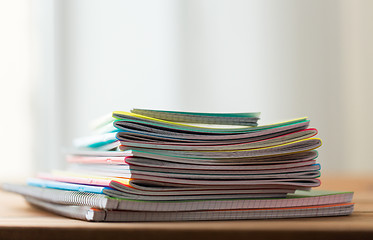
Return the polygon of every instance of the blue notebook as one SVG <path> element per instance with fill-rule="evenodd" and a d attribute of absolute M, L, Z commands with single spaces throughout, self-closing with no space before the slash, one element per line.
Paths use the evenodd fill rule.
<path fill-rule="evenodd" d="M 78 184 L 62 182 L 56 181 L 46 180 L 35 178 L 29 178 L 27 182 L 28 185 L 33 186 L 46 188 L 50 188 L 64 190 L 75 191 L 92 193 L 103 194 L 103 190 L 106 189 L 112 189 L 108 187 L 107 187 Z"/>

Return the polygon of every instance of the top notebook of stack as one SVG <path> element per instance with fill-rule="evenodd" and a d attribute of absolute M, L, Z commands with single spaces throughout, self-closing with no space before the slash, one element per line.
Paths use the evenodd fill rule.
<path fill-rule="evenodd" d="M 319 186 L 320 166 L 316 161 L 318 155 L 316 149 L 321 146 L 321 140 L 315 137 L 317 130 L 309 127 L 309 121 L 306 117 L 274 124 L 258 126 L 259 113 L 200 113 L 135 109 L 130 112 L 115 112 L 110 116 L 94 121 L 92 135 L 74 140 L 75 148 L 67 153 L 68 169 L 39 174 L 37 178 L 30 179 L 27 186 L 7 185 L 6 189 L 25 195 L 30 203 L 66 216 L 95 221 L 132 221 L 215 220 L 345 215 L 350 214 L 353 208 L 351 203 L 352 193 L 324 192 L 300 192 Z M 109 208 L 97 203 L 97 199 L 109 199 L 116 207 Z M 98 205 L 106 213 L 90 211 Z M 85 218 L 87 213 L 95 215 L 95 218 Z M 269 206 L 266 199 L 272 199 Z M 302 201 L 288 200 L 293 199 L 302 199 Z M 80 208 L 76 205 L 87 205 Z"/>

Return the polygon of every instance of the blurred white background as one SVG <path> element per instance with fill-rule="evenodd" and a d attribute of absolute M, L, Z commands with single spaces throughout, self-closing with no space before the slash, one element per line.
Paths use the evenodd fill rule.
<path fill-rule="evenodd" d="M 262 124 L 304 116 L 310 117 L 312 126 L 317 128 L 324 144 L 320 151 L 319 159 L 324 172 L 372 172 L 373 161 L 370 151 L 373 132 L 371 125 L 373 97 L 373 1 L 355 0 L 251 0 L 144 0 L 140 1 L 118 0 L 0 0 L 0 42 L 1 116 L 0 120 L 1 136 L 0 144 L 2 153 L 0 173 L 2 179 L 31 175 L 38 171 L 63 166 L 63 148 L 71 146 L 72 138 L 88 134 L 88 123 L 100 115 L 116 110 L 129 110 L 134 107 L 195 111 L 224 112 L 262 111 Z"/>

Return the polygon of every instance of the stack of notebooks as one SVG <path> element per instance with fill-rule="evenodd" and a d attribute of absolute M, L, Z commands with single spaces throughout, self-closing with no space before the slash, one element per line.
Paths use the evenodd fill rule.
<path fill-rule="evenodd" d="M 317 130 L 309 127 L 309 119 L 302 118 L 274 124 L 258 126 L 259 113 L 203 113 L 134 109 L 130 112 L 115 112 L 109 117 L 102 118 L 95 122 L 91 135 L 74 141 L 75 148 L 67 153 L 68 168 L 63 171 L 53 171 L 49 173 L 41 173 L 35 178 L 29 179 L 27 185 L 7 184 L 3 186 L 6 190 L 21 194 L 33 205 L 64 216 L 90 221 L 179 221 L 202 220 L 231 220 L 310 217 L 350 215 L 353 211 L 352 192 L 323 191 L 311 189 L 320 185 L 320 165 L 316 160 L 318 154 L 315 149 L 321 146 L 321 140 L 315 137 Z"/>

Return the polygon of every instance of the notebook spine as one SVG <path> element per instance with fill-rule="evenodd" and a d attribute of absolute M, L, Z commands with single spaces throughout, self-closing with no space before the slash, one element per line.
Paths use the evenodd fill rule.
<path fill-rule="evenodd" d="M 105 219 L 106 218 L 102 218 L 99 214 L 92 214 L 91 208 L 87 206 L 80 206 L 60 205 L 43 201 L 39 199 L 33 197 L 25 196 L 26 202 L 27 200 L 30 204 L 42 209 L 49 211 L 58 215 L 59 215 L 75 219 L 78 219 L 88 221 L 104 221 Z"/>
<path fill-rule="evenodd" d="M 51 189 L 47 189 L 38 187 L 28 186 L 27 187 L 14 184 L 4 184 L 2 189 L 12 192 L 18 193 L 27 196 L 39 199 L 50 202 L 61 204 L 68 204 L 82 206 L 90 206 L 95 208 L 106 209 L 116 209 L 118 206 L 118 202 L 115 200 L 107 198 L 105 195 L 101 194 L 88 193 L 84 192 L 71 191 L 67 191 Z"/>

